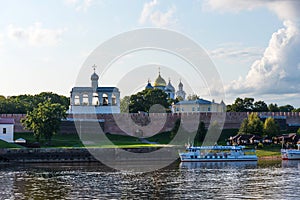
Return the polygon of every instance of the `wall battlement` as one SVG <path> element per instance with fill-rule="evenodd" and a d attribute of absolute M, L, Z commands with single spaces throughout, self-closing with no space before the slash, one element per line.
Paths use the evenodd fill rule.
<path fill-rule="evenodd" d="M 134 133 L 143 126 L 143 131 L 148 135 L 154 132 L 168 131 L 172 129 L 176 120 L 181 119 L 184 123 L 184 128 L 191 131 L 197 128 L 199 122 L 203 121 L 207 128 L 212 120 L 220 122 L 225 118 L 224 129 L 238 129 L 243 120 L 251 113 L 245 112 L 228 112 L 224 113 L 212 112 L 204 112 L 202 113 L 154 113 L 148 114 L 140 113 L 142 114 L 135 113 L 105 114 L 77 114 L 75 115 L 69 114 L 66 121 L 63 121 L 61 128 L 61 133 L 75 133 L 76 129 L 73 120 L 78 119 L 86 119 L 84 120 L 95 119 L 101 121 L 105 133 L 108 132 L 114 134 Z M 287 124 L 292 125 L 300 125 L 300 112 L 260 112 L 258 116 L 267 117 L 271 117 L 285 119 Z M 15 132 L 27 132 L 23 128 L 20 122 L 21 118 L 25 117 L 25 114 L 1 114 L 0 118 L 13 118 L 15 121 Z M 156 130 L 152 130 L 154 126 Z"/>

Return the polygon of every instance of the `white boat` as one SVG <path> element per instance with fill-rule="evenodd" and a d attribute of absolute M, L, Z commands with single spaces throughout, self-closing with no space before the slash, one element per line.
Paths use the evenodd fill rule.
<path fill-rule="evenodd" d="M 298 148 L 299 149 L 281 149 L 281 155 L 283 160 L 300 160 L 300 144 L 297 144 Z"/>
<path fill-rule="evenodd" d="M 255 153 L 255 149 L 245 149 L 245 146 L 220 146 L 216 145 L 214 146 L 201 146 L 199 147 L 189 146 L 186 148 L 186 152 L 183 152 L 179 153 L 180 158 L 182 162 L 218 162 L 239 161 L 257 161 L 258 159 Z"/>

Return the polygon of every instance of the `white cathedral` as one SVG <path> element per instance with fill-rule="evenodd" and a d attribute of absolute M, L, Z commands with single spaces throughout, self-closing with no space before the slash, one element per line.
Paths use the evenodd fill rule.
<path fill-rule="evenodd" d="M 164 91 L 168 96 L 168 97 L 172 99 L 179 98 L 183 100 L 185 99 L 186 95 L 185 91 L 183 89 L 183 85 L 180 79 L 180 82 L 178 86 L 178 90 L 179 91 L 175 92 L 175 89 L 171 83 L 171 82 L 170 78 L 168 84 L 166 84 L 166 81 L 161 77 L 160 70 L 158 76 L 154 82 L 153 87 L 151 84 L 149 80 L 148 79 L 148 83 L 145 88 L 146 89 L 151 89 L 156 88 Z"/>
<path fill-rule="evenodd" d="M 116 87 L 99 87 L 98 84 L 99 77 L 95 71 L 95 66 L 93 66 L 94 72 L 91 76 L 91 87 L 73 87 L 70 93 L 70 107 L 68 113 L 71 114 L 103 114 L 120 113 L 120 90 Z M 181 100 L 177 103 L 172 105 L 172 112 L 176 113 L 189 112 L 225 112 L 226 106 L 222 100 L 220 104 L 211 101 L 202 99 L 198 99 L 193 101 L 189 100 L 186 100 L 186 93 L 183 89 L 183 85 L 180 79 L 178 86 L 178 91 L 175 92 L 175 89 L 171 83 L 170 78 L 167 85 L 166 82 L 161 76 L 160 72 L 159 70 L 159 74 L 152 86 L 149 80 L 145 88 L 146 89 L 151 89 L 155 88 L 163 90 L 167 94 L 169 98 L 173 99 L 177 98 Z"/>
<path fill-rule="evenodd" d="M 91 76 L 91 87 L 73 87 L 71 91 L 70 100 L 70 107 L 68 112 L 71 114 L 97 114 L 120 113 L 120 90 L 116 87 L 99 87 L 98 84 L 99 76 L 95 73 L 95 66 L 93 66 L 94 72 Z"/>

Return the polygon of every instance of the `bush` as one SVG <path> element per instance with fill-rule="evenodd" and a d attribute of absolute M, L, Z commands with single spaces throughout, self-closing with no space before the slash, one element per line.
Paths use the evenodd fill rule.
<path fill-rule="evenodd" d="M 264 144 L 260 142 L 259 144 L 258 142 L 257 148 L 262 149 L 264 145 L 262 145 Z"/>

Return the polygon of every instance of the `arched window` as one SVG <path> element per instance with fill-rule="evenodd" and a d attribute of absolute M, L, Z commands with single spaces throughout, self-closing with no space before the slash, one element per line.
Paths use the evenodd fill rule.
<path fill-rule="evenodd" d="M 75 95 L 74 100 L 74 105 L 80 105 L 80 97 L 77 95 Z"/>
<path fill-rule="evenodd" d="M 108 95 L 104 93 L 102 96 L 102 104 L 103 106 L 107 106 L 108 104 Z"/>
<path fill-rule="evenodd" d="M 82 104 L 84 105 L 88 105 L 89 103 L 88 98 L 88 94 L 84 94 L 83 97 L 83 98 L 82 102 L 83 100 Z"/>
<path fill-rule="evenodd" d="M 116 99 L 116 95 L 114 94 L 112 94 L 112 104 L 113 106 L 117 104 Z"/>
<path fill-rule="evenodd" d="M 93 93 L 92 105 L 98 106 L 99 104 L 98 93 Z"/>

